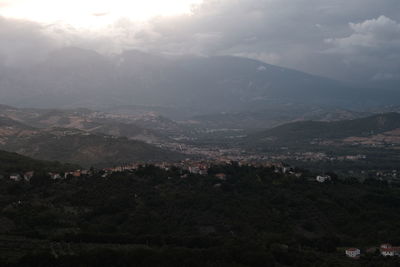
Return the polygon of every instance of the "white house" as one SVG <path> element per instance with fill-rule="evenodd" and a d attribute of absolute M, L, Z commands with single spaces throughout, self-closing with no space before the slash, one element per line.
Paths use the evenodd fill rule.
<path fill-rule="evenodd" d="M 34 175 L 34 171 L 31 171 L 24 173 L 24 180 L 28 181 L 32 180 L 31 179 Z"/>
<path fill-rule="evenodd" d="M 51 178 L 51 179 L 55 180 L 62 179 L 61 175 L 58 173 L 49 173 L 49 174 Z"/>
<path fill-rule="evenodd" d="M 321 183 L 323 183 L 331 180 L 331 177 L 328 175 L 319 175 L 316 177 L 316 181 L 317 181 Z"/>
<path fill-rule="evenodd" d="M 386 257 L 387 256 L 392 256 L 390 257 L 396 256 L 400 256 L 400 247 L 394 247 L 390 244 L 382 244 L 380 248 L 381 255 Z"/>
<path fill-rule="evenodd" d="M 18 174 L 11 174 L 9 178 L 10 179 L 16 181 L 20 181 L 22 179 L 20 175 Z"/>
<path fill-rule="evenodd" d="M 357 258 L 359 257 L 361 253 L 360 254 L 360 249 L 356 248 L 350 248 L 346 250 L 345 253 L 348 257 L 353 258 Z"/>
<path fill-rule="evenodd" d="M 219 173 L 215 175 L 216 178 L 220 180 L 226 180 L 226 174 L 223 173 Z"/>
<path fill-rule="evenodd" d="M 192 174 L 199 174 L 200 172 L 200 168 L 196 166 L 189 166 L 189 172 Z"/>

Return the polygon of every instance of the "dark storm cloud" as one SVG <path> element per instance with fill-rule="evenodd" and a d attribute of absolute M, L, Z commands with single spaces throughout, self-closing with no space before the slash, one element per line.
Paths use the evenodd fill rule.
<path fill-rule="evenodd" d="M 117 52 L 121 50 L 134 48 L 173 54 L 226 55 L 237 55 L 259 59 L 265 62 L 341 79 L 369 80 L 394 79 L 399 76 L 399 45 L 400 1 L 395 0 L 247 0 L 205 0 L 203 4 L 193 8 L 193 14 L 171 17 L 158 17 L 144 24 L 121 19 L 100 32 L 87 31 L 83 32 L 59 25 L 47 30 L 47 36 L 58 44 L 82 46 L 104 52 Z"/>
<path fill-rule="evenodd" d="M 132 35 L 124 41 L 135 47 L 172 53 L 189 53 L 207 55 L 217 55 L 224 54 L 244 56 L 259 59 L 272 64 L 276 64 L 341 79 L 367 80 L 384 78 L 388 79 L 397 77 L 399 70 L 399 53 L 398 44 L 399 34 L 397 28 L 400 21 L 400 1 L 394 0 L 296 0 L 248 0 L 244 1 L 232 0 L 208 0 L 202 5 L 195 8 L 193 15 L 168 18 L 158 18 L 151 21 L 146 28 L 138 32 L 135 25 L 130 25 L 128 21 L 117 26 L 128 30 Z"/>

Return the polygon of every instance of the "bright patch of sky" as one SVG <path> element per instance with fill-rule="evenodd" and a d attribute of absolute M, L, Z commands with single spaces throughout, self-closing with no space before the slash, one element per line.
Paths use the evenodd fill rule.
<path fill-rule="evenodd" d="M 123 18 L 135 21 L 144 21 L 159 16 L 171 16 L 191 13 L 193 5 L 201 3 L 202 0 L 139 0 L 64 0 L 5 0 L 0 2 L 0 15 L 5 17 L 23 19 L 44 23 L 59 23 L 68 24 L 75 27 L 94 28 L 100 28 L 108 25 L 119 19 Z"/>

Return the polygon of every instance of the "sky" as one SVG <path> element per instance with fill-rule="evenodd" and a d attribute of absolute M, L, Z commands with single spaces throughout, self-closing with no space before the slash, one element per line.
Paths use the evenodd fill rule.
<path fill-rule="evenodd" d="M 65 46 L 74 46 L 91 49 L 106 54 L 114 54 L 129 49 L 138 49 L 151 52 L 171 54 L 190 54 L 206 56 L 221 55 L 232 55 L 253 58 L 272 64 L 342 80 L 370 82 L 375 81 L 400 82 L 400 0 L 394 0 L 148 0 L 144 1 L 102 0 L 0 0 L 0 62 L 10 65 L 29 64 L 46 55 L 49 51 Z"/>

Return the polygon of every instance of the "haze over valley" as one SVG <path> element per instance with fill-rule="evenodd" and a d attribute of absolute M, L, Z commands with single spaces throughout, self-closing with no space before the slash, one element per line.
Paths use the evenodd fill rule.
<path fill-rule="evenodd" d="M 235 266 L 239 267 L 340 266 L 400 266 L 400 49 L 400 2 L 396 0 L 245 0 L 197 0 L 101 1 L 0 0 L 0 266 L 147 266 Z"/>

